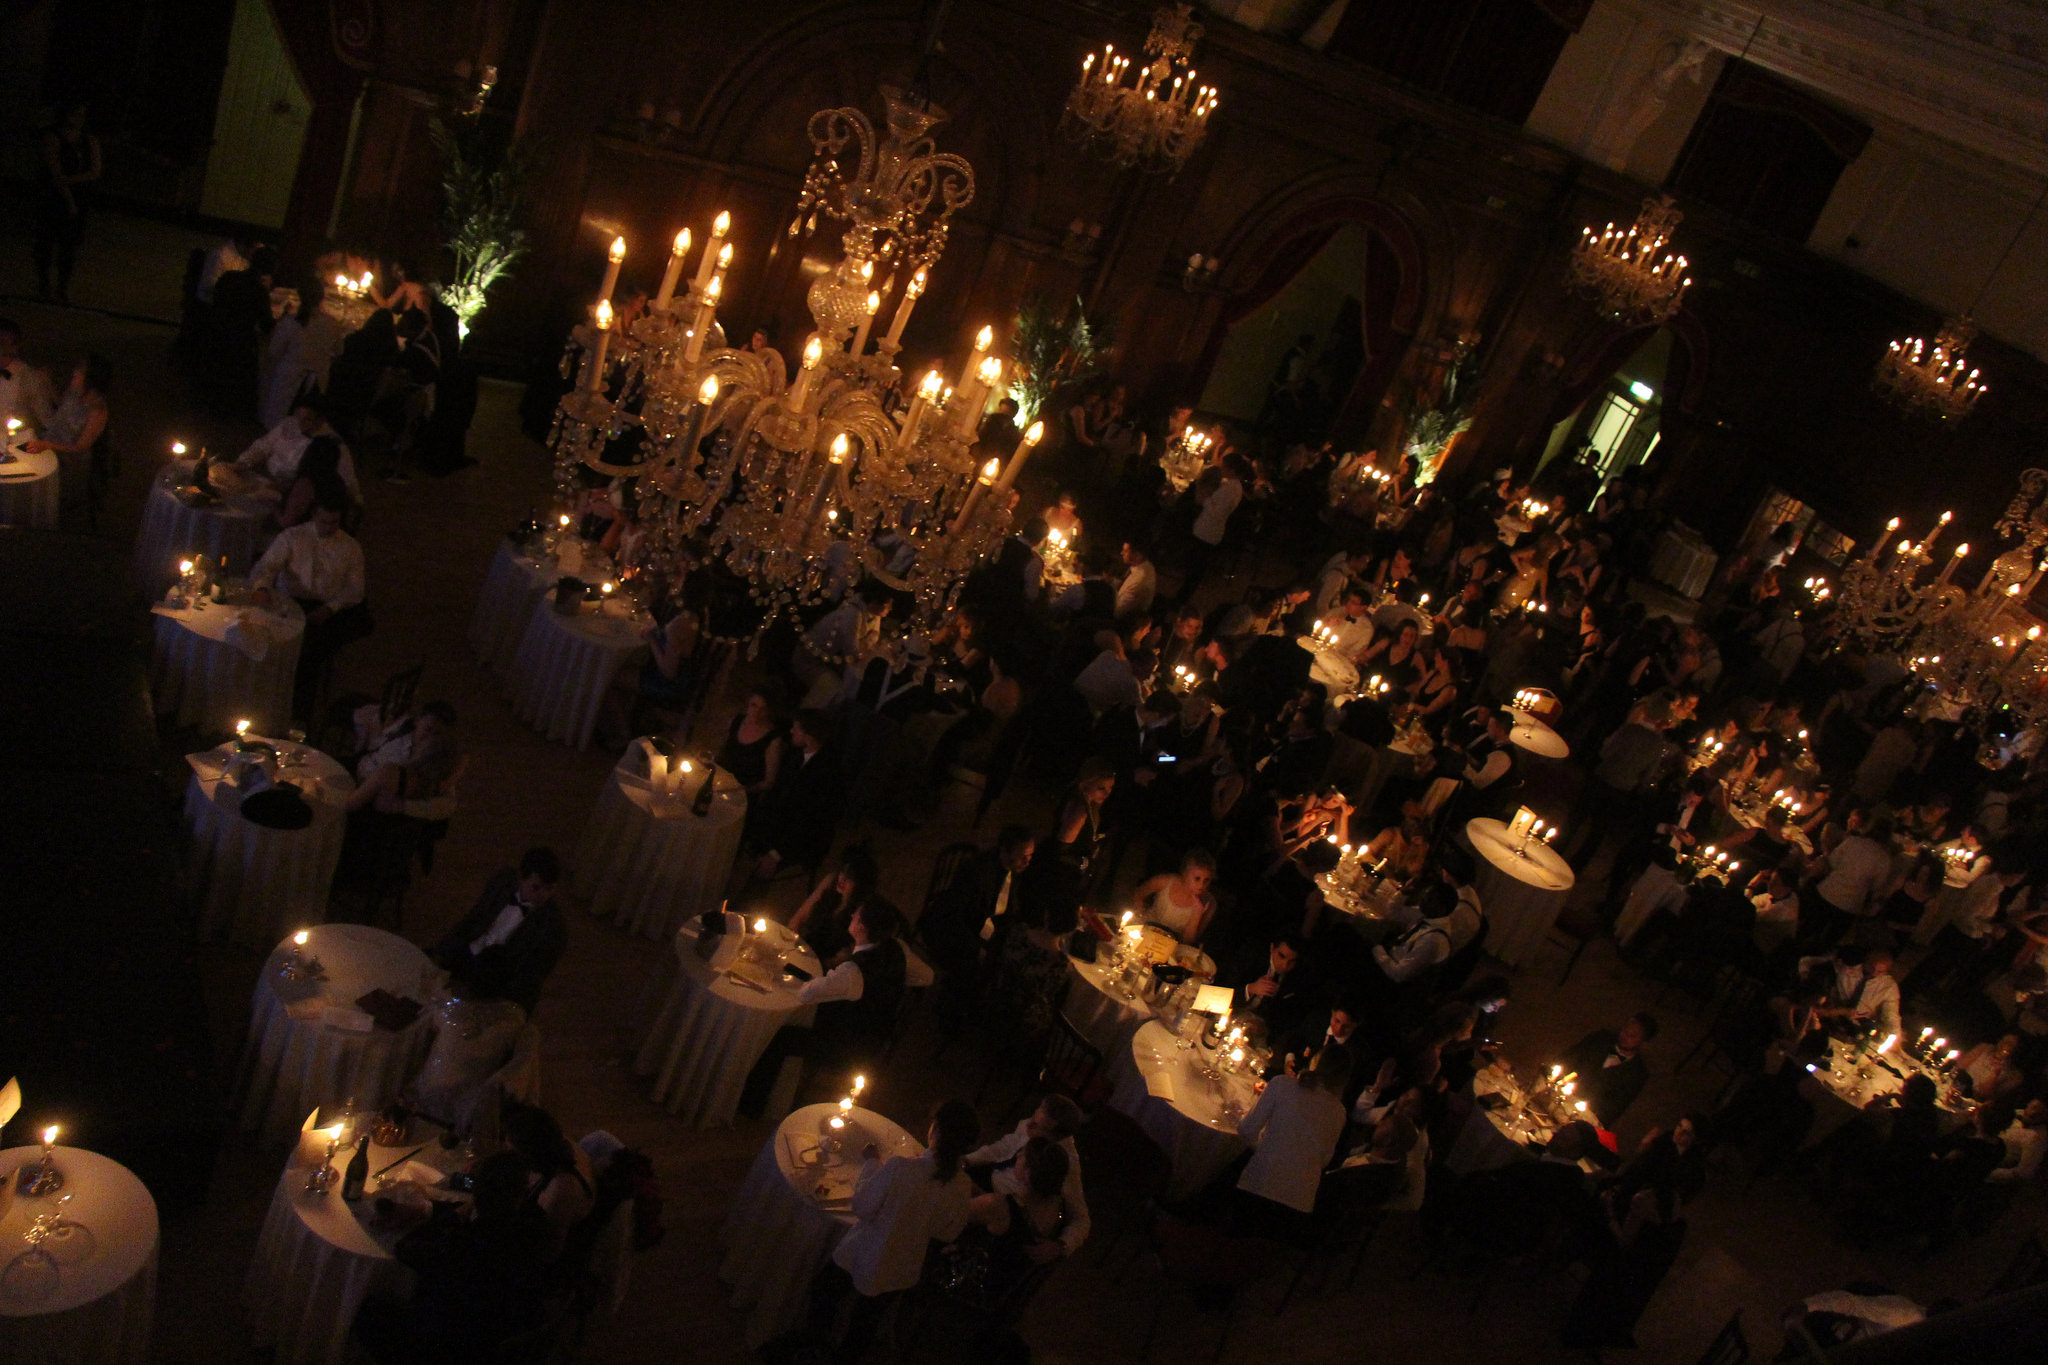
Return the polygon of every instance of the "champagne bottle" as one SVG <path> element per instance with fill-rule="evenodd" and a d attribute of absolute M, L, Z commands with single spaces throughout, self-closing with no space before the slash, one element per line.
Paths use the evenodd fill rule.
<path fill-rule="evenodd" d="M 691 808 L 694 815 L 703 816 L 708 814 L 713 804 L 715 793 L 716 763 L 707 761 L 703 780 L 697 789 L 693 798 Z"/>
<path fill-rule="evenodd" d="M 368 1152 L 370 1137 L 366 1132 L 358 1141 L 357 1147 L 344 1172 L 342 1191 L 344 1199 L 352 1202 L 360 1199 L 364 1194 L 370 1166 Z"/>

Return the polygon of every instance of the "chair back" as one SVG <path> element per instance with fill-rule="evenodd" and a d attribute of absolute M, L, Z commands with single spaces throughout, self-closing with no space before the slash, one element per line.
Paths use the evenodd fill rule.
<path fill-rule="evenodd" d="M 1742 1312 L 1738 1309 L 1714 1338 L 1699 1360 L 1698 1365 L 1746 1365 L 1751 1358 L 1751 1352 L 1742 1327 Z"/>
<path fill-rule="evenodd" d="M 1098 1108 L 1107 1097 L 1102 1077 L 1103 1056 L 1100 1050 L 1086 1039 L 1062 1013 L 1056 1015 L 1039 1080 L 1046 1089 L 1066 1095 L 1086 1109 Z"/>
<path fill-rule="evenodd" d="M 425 666 L 423 662 L 391 675 L 384 683 L 378 714 L 381 724 L 389 724 L 412 710 Z"/>
<path fill-rule="evenodd" d="M 933 865 L 919 918 L 921 923 L 924 915 L 929 913 L 938 899 L 951 889 L 962 868 L 981 851 L 974 842 L 962 841 L 946 845 L 938 854 Z"/>
<path fill-rule="evenodd" d="M 2029 1236 L 2016 1251 L 2003 1274 L 1990 1290 L 1992 1294 L 2010 1293 L 2048 1282 L 2048 1252 L 2038 1232 Z"/>

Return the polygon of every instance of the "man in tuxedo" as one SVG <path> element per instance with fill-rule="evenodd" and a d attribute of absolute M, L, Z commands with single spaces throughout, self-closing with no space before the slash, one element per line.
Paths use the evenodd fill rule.
<path fill-rule="evenodd" d="M 828 749 L 834 732 L 830 716 L 817 708 L 802 708 L 792 720 L 789 732 L 790 753 L 784 757 L 775 785 L 768 794 L 746 838 L 756 860 L 754 871 L 759 880 L 770 880 L 784 866 L 793 864 L 813 869 L 820 865 L 831 846 L 844 794 L 837 756 Z"/>
<path fill-rule="evenodd" d="M 1611 1130 L 1640 1093 L 1650 1075 L 1641 1051 L 1656 1035 L 1660 1026 L 1654 1016 L 1646 1012 L 1634 1015 L 1618 1029 L 1595 1030 L 1563 1054 L 1562 1061 L 1568 1072 L 1577 1072 L 1577 1092 L 1603 1127 Z"/>
<path fill-rule="evenodd" d="M 849 1068 L 871 1065 L 888 1042 L 905 988 L 906 956 L 899 938 L 902 914 L 887 900 L 876 896 L 863 903 L 848 922 L 853 946 L 821 976 L 804 983 L 798 994 L 802 1004 L 818 1006 L 812 1027 L 786 1026 L 779 1030 L 746 1080 L 738 1108 L 743 1116 L 760 1116 L 785 1058 L 793 1056 Z"/>
<path fill-rule="evenodd" d="M 441 967 L 460 974 L 484 957 L 497 959 L 493 971 L 502 973 L 503 997 L 522 1006 L 532 1016 L 546 979 L 558 963 L 566 947 L 566 920 L 554 896 L 561 874 L 560 860 L 550 848 L 538 847 L 527 851 L 516 870 L 507 868 L 494 876 L 472 910 L 436 944 L 430 955 Z"/>
<path fill-rule="evenodd" d="M 1264 972 L 1253 976 L 1253 968 L 1246 968 L 1234 1002 L 1234 1012 L 1258 1016 L 1266 1022 L 1268 1045 L 1283 1052 L 1308 1029 L 1317 1007 L 1310 972 L 1304 968 L 1305 944 L 1300 934 L 1290 931 L 1275 937 L 1268 947 Z"/>
<path fill-rule="evenodd" d="M 940 893 L 919 921 L 919 931 L 940 973 L 939 1006 L 943 1016 L 961 1019 L 979 997 L 983 944 L 994 944 L 1006 926 L 1016 881 L 1030 864 L 1037 844 L 1033 832 L 1025 826 L 1013 825 L 1003 828 L 994 847 L 978 853 L 959 869 L 951 884 Z"/>

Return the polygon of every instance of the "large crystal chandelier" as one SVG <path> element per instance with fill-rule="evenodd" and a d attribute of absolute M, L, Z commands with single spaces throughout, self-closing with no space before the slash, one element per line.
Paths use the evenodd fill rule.
<path fill-rule="evenodd" d="M 592 324 L 577 331 L 582 357 L 575 386 L 560 406 L 555 441 L 562 492 L 571 497 L 578 467 L 635 481 L 644 540 L 630 569 L 675 583 L 691 564 L 713 557 L 745 581 L 766 618 L 818 601 L 852 574 L 871 572 L 934 614 L 950 605 L 966 573 L 1008 533 L 1010 489 L 1041 430 L 1034 426 L 1008 461 L 980 461 L 974 448 L 979 420 L 1003 376 L 988 327 L 952 376 L 934 366 L 901 405 L 895 359 L 905 325 L 944 246 L 950 215 L 973 198 L 973 171 L 962 158 L 934 152 L 928 133 L 945 112 L 885 89 L 888 136 L 880 139 L 864 113 L 851 107 L 820 112 L 809 123 L 815 152 L 790 230 L 798 234 L 824 216 L 844 221 L 843 258 L 818 278 L 807 298 L 816 323 L 791 382 L 777 353 L 729 348 L 715 318 L 733 253 L 728 216 L 720 214 L 685 295 L 675 294 L 691 235 L 678 233 L 661 289 L 648 314 L 615 341 L 610 296 L 626 244 L 617 242 Z M 891 293 L 898 296 L 885 333 L 868 352 L 873 325 Z"/>
<path fill-rule="evenodd" d="M 1892 341 L 1885 356 L 1881 358 L 1874 381 L 1882 394 L 1910 414 L 1930 416 L 1937 420 L 1959 419 L 1968 416 L 1987 388 L 1978 379 L 1979 371 L 1969 366 L 1967 350 L 1978 329 L 1968 316 L 1949 318 L 1931 344 L 1916 336 Z"/>
<path fill-rule="evenodd" d="M 1200 85 L 1191 66 L 1195 46 L 1205 30 L 1191 18 L 1191 4 L 1182 3 L 1156 10 L 1139 66 L 1107 43 L 1100 54 L 1091 53 L 1084 59 L 1081 74 L 1065 106 L 1061 123 L 1082 142 L 1094 144 L 1119 165 L 1172 175 L 1179 171 L 1204 138 L 1209 117 L 1218 104 L 1216 87 Z M 1135 69 L 1135 81 L 1124 83 Z"/>
<path fill-rule="evenodd" d="M 1833 618 L 1838 633 L 1862 646 L 1892 655 L 1927 686 L 1928 701 L 1958 708 L 2004 709 L 2021 730 L 2048 724 L 2048 645 L 2025 607 L 2043 575 L 2048 532 L 2048 471 L 2035 469 L 2022 475 L 2021 489 L 1998 524 L 1999 534 L 2020 543 L 1994 560 L 1973 592 L 1950 581 L 1970 549 L 1966 544 L 1940 555 L 1935 548 L 1952 515 L 1944 513 L 1925 537 L 1889 542 L 1901 523 L 1895 517 L 1864 555 L 1841 572 Z M 1941 566 L 1931 580 L 1925 574 L 1938 560 Z"/>
<path fill-rule="evenodd" d="M 1688 259 L 1665 250 L 1682 215 L 1670 196 L 1645 199 L 1637 221 L 1624 231 L 1611 222 L 1598 234 L 1586 227 L 1571 256 L 1569 276 L 1572 286 L 1590 295 L 1602 313 L 1631 326 L 1659 326 L 1676 313 L 1692 280 L 1684 274 Z"/>

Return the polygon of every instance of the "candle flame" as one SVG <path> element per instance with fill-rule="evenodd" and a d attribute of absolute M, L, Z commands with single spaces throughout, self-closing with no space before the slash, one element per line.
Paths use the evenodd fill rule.
<path fill-rule="evenodd" d="M 1002 370 L 1002 362 L 993 355 L 983 359 L 978 368 L 978 379 L 986 386 L 993 387 L 999 382 Z"/>
<path fill-rule="evenodd" d="M 974 351 L 983 352 L 988 350 L 992 344 L 993 338 L 993 332 L 992 327 L 984 325 L 977 334 L 974 343 Z"/>
<path fill-rule="evenodd" d="M 935 369 L 927 372 L 920 382 L 918 392 L 919 396 L 928 402 L 935 400 L 939 394 L 943 381 L 938 371 Z"/>
<path fill-rule="evenodd" d="M 857 1095 L 865 1089 L 866 1085 L 866 1079 L 864 1075 L 856 1075 L 853 1082 L 853 1092 Z"/>
<path fill-rule="evenodd" d="M 926 286 L 927 274 L 925 268 L 920 267 L 913 275 L 906 286 L 906 296 L 913 299 L 921 296 Z"/>
<path fill-rule="evenodd" d="M 1024 434 L 1021 444 L 1025 446 L 1034 446 L 1042 440 L 1044 433 L 1044 421 L 1034 421 Z"/>
<path fill-rule="evenodd" d="M 723 270 L 729 267 L 734 257 L 734 245 L 728 242 L 721 249 L 717 258 L 718 269 Z"/>
<path fill-rule="evenodd" d="M 673 243 L 672 254 L 678 257 L 684 256 L 690 248 L 692 239 L 689 229 L 685 227 L 677 233 Z"/>
<path fill-rule="evenodd" d="M 239 719 L 235 725 L 235 730 L 238 736 L 246 735 L 250 727 L 251 722 L 247 719 Z"/>
<path fill-rule="evenodd" d="M 850 450 L 850 444 L 848 436 L 843 432 L 836 436 L 831 444 L 829 455 L 831 463 L 837 465 L 845 463 Z"/>
<path fill-rule="evenodd" d="M 992 458 L 983 465 L 979 476 L 980 482 L 986 485 L 991 485 L 1000 474 L 1000 459 Z"/>
<path fill-rule="evenodd" d="M 731 217 L 728 211 L 721 211 L 715 218 L 713 226 L 713 237 L 724 237 L 729 230 L 731 223 Z"/>
<path fill-rule="evenodd" d="M 871 291 L 867 296 L 865 307 L 866 313 L 871 317 L 878 313 L 882 302 L 882 298 L 879 292 Z"/>
<path fill-rule="evenodd" d="M 765 933 L 767 928 L 767 921 L 765 917 L 757 918 L 754 924 L 754 932 L 759 933 Z"/>
<path fill-rule="evenodd" d="M 57 1125 L 50 1125 L 43 1130 L 42 1141 L 45 1146 L 53 1145 L 60 1130 Z"/>
<path fill-rule="evenodd" d="M 624 237 L 620 236 L 613 239 L 608 252 L 608 258 L 611 263 L 621 263 L 626 255 L 627 244 Z"/>
<path fill-rule="evenodd" d="M 807 343 L 802 354 L 802 364 L 804 369 L 816 369 L 821 362 L 824 350 L 822 339 L 814 335 Z"/>
<path fill-rule="evenodd" d="M 720 388 L 719 381 L 716 376 L 707 376 L 699 388 L 698 396 L 701 404 L 708 406 L 716 400 Z"/>
<path fill-rule="evenodd" d="M 596 308 L 594 322 L 595 327 L 601 331 L 608 331 L 613 324 L 614 314 L 609 300 L 600 300 Z"/>
<path fill-rule="evenodd" d="M 299 930 L 293 936 L 293 941 L 296 947 L 304 947 L 308 944 L 310 937 L 309 931 L 305 930 Z"/>

